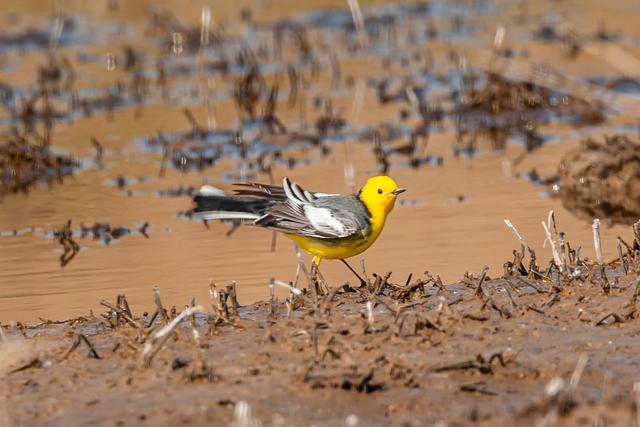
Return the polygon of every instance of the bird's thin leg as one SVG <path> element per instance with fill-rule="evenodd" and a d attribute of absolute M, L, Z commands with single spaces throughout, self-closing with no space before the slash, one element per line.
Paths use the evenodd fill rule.
<path fill-rule="evenodd" d="M 319 265 L 322 259 L 321 257 L 315 256 L 314 256 L 313 260 L 313 264 L 316 265 L 316 280 L 318 289 L 322 292 L 322 294 L 328 293 L 329 289 L 327 283 L 319 269 Z"/>
<path fill-rule="evenodd" d="M 311 267 L 310 275 L 309 280 L 309 286 L 310 290 L 314 291 L 316 295 L 320 295 L 321 290 L 319 285 L 318 276 L 319 273 L 318 268 L 321 258 L 314 256 Z"/>
<path fill-rule="evenodd" d="M 318 268 L 316 263 L 312 261 L 309 278 L 309 290 L 313 292 L 317 295 L 319 290 L 317 280 L 317 274 Z"/>
<path fill-rule="evenodd" d="M 345 259 L 341 259 L 341 260 L 353 274 L 357 277 L 363 287 L 364 286 L 368 283 L 347 263 Z"/>
<path fill-rule="evenodd" d="M 318 267 L 317 272 L 318 285 L 321 290 L 322 290 L 323 294 L 328 293 L 329 289 L 326 281 L 323 276 L 321 271 L 320 271 Z"/>

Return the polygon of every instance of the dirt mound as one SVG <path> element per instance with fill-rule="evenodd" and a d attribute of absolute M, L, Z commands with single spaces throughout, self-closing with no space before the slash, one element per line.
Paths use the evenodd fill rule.
<path fill-rule="evenodd" d="M 598 142 L 590 138 L 582 142 L 578 148 L 566 154 L 559 165 L 558 174 L 560 188 L 559 193 L 565 207 L 577 215 L 587 219 L 598 218 L 605 218 L 609 221 L 616 223 L 632 224 L 640 218 L 640 145 L 625 135 L 617 135 L 605 139 L 604 143 Z"/>

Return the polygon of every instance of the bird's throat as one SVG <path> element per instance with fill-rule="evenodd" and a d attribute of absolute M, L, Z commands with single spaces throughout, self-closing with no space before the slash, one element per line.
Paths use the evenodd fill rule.
<path fill-rule="evenodd" d="M 371 206 L 366 203 L 365 204 L 370 214 L 371 235 L 369 236 L 372 240 L 376 239 L 382 230 L 385 224 L 386 218 L 388 214 L 388 210 L 383 206 Z"/>

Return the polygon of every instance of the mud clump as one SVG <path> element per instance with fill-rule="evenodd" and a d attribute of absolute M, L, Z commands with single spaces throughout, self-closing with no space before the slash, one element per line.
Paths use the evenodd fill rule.
<path fill-rule="evenodd" d="M 79 166 L 78 162 L 69 156 L 52 153 L 49 146 L 11 141 L 5 144 L 0 145 L 0 196 L 10 193 L 28 192 L 37 182 L 45 182 L 51 184 L 56 181 L 60 182 L 65 175 L 72 174 Z"/>
<path fill-rule="evenodd" d="M 597 218 L 605 218 L 613 223 L 632 224 L 640 218 L 640 145 L 624 134 L 605 138 L 604 144 L 590 138 L 583 141 L 578 148 L 566 154 L 561 161 L 558 170 L 559 195 L 565 207 L 576 215 L 588 219 Z"/>
<path fill-rule="evenodd" d="M 600 124 L 604 122 L 606 118 L 602 112 L 604 108 L 596 102 L 592 102 L 566 93 L 561 93 L 531 81 L 514 81 L 495 73 L 487 73 L 483 76 L 465 75 L 463 91 L 453 91 L 450 96 L 457 102 L 453 112 L 456 123 L 456 135 L 458 144 L 474 150 L 478 136 L 482 136 L 491 141 L 493 149 L 504 149 L 510 137 L 521 137 L 528 153 L 544 145 L 545 139 L 538 131 L 541 126 L 552 121 L 566 121 L 576 126 Z"/>

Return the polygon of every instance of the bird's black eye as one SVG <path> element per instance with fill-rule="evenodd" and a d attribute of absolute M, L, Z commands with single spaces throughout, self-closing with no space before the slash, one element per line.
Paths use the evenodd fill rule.
<path fill-rule="evenodd" d="M 383 190 L 381 189 L 379 189 L 377 190 L 378 194 L 382 194 L 383 192 Z"/>

